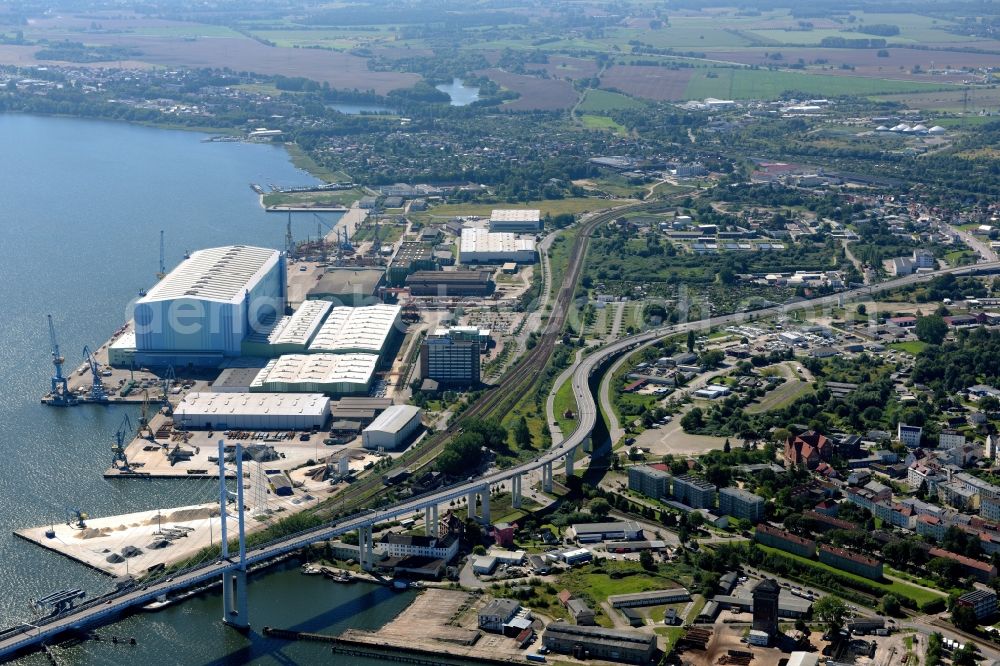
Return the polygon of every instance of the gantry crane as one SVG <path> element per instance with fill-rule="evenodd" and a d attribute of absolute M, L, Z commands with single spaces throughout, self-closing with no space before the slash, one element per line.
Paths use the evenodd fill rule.
<path fill-rule="evenodd" d="M 63 376 L 62 369 L 65 359 L 60 353 L 53 322 L 52 315 L 47 315 L 52 359 L 54 374 L 51 378 L 50 400 L 49 404 L 60 406 L 74 405 L 78 400 L 69 392 L 67 379 Z"/>
<path fill-rule="evenodd" d="M 90 401 L 95 402 L 107 402 L 108 398 L 101 379 L 100 370 L 100 366 L 88 346 L 84 346 L 83 353 L 84 360 L 88 363 L 92 377 L 92 384 L 90 394 Z"/>
<path fill-rule="evenodd" d="M 115 434 L 115 443 L 112 447 L 113 456 L 112 467 L 117 468 L 125 472 L 130 472 L 131 470 L 126 454 L 127 438 L 131 436 L 133 429 L 128 414 L 125 414 L 122 422 Z"/>

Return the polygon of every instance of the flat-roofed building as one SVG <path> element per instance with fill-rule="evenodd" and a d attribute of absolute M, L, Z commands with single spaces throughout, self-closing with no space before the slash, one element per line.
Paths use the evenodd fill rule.
<path fill-rule="evenodd" d="M 571 527 L 577 539 L 582 543 L 610 540 L 638 540 L 642 534 L 642 528 L 634 521 L 628 520 L 619 522 L 591 523 L 575 524 Z"/>
<path fill-rule="evenodd" d="M 491 272 L 486 270 L 455 270 L 453 271 L 417 271 L 407 276 L 405 280 L 405 286 L 409 289 L 411 296 L 449 298 L 468 296 L 486 296 L 491 294 L 495 286 L 491 279 Z"/>
<path fill-rule="evenodd" d="M 173 412 L 174 423 L 187 429 L 242 430 L 306 430 L 323 427 L 329 416 L 330 399 L 322 394 L 276 393 L 217 393 L 196 392 L 187 394 Z"/>
<path fill-rule="evenodd" d="M 393 450 L 405 444 L 411 435 L 420 427 L 422 410 L 412 405 L 393 405 L 384 411 L 362 431 L 363 446 L 367 449 L 376 450 L 380 449 Z"/>
<path fill-rule="evenodd" d="M 673 495 L 679 501 L 695 509 L 705 508 L 711 510 L 715 505 L 716 486 L 702 479 L 688 475 L 673 478 Z"/>
<path fill-rule="evenodd" d="M 521 239 L 510 233 L 494 233 L 484 229 L 467 228 L 462 231 L 459 254 L 460 259 L 463 264 L 485 263 L 495 263 L 500 264 L 508 262 L 523 263 L 534 263 L 537 259 L 534 239 Z"/>
<path fill-rule="evenodd" d="M 422 378 L 433 380 L 443 385 L 474 386 L 480 382 L 480 358 L 483 346 L 479 329 L 469 327 L 451 328 L 438 328 L 426 337 L 420 348 L 420 374 Z"/>
<path fill-rule="evenodd" d="M 644 664 L 650 662 L 656 650 L 656 639 L 655 635 L 630 630 L 610 629 L 597 626 L 579 626 L 557 621 L 548 625 L 543 635 L 543 645 L 549 650 L 556 653 L 586 656 L 590 658 L 637 664 Z"/>
<path fill-rule="evenodd" d="M 366 426 L 374 420 L 376 416 L 393 404 L 390 398 L 354 397 L 344 397 L 331 404 L 331 418 L 336 421 L 343 420 L 360 422 L 362 426 Z"/>
<path fill-rule="evenodd" d="M 292 315 L 281 317 L 270 330 L 257 332 L 247 337 L 243 342 L 242 349 L 244 355 L 272 358 L 285 354 L 306 353 L 308 346 L 332 308 L 332 304 L 325 301 L 304 301 Z"/>
<path fill-rule="evenodd" d="M 373 354 L 380 358 L 402 329 L 401 318 L 401 307 L 397 305 L 380 304 L 362 307 L 334 307 L 329 314 L 309 345 L 309 352 L 344 354 L 354 353 Z"/>
<path fill-rule="evenodd" d="M 689 591 L 682 587 L 667 589 L 627 594 L 611 595 L 607 599 L 613 608 L 650 606 L 685 602 L 691 599 Z"/>
<path fill-rule="evenodd" d="M 273 249 L 237 245 L 197 250 L 169 273 L 136 302 L 134 310 L 136 341 L 135 364 L 151 366 L 217 366 L 225 357 L 240 356 L 242 341 L 254 331 L 264 329 L 284 313 L 286 300 L 286 270 L 284 254 Z"/>
<path fill-rule="evenodd" d="M 536 209 L 494 209 L 491 214 L 489 225 L 489 231 L 494 232 L 535 233 L 542 230 L 543 226 L 540 210 Z"/>
<path fill-rule="evenodd" d="M 423 242 L 409 241 L 403 241 L 394 255 L 386 272 L 387 283 L 391 286 L 396 287 L 403 286 L 408 275 L 418 271 L 432 271 L 436 268 L 432 245 Z"/>
<path fill-rule="evenodd" d="M 629 489 L 640 493 L 645 496 L 657 499 L 670 495 L 671 475 L 667 472 L 645 465 L 636 465 L 628 468 L 628 479 Z"/>
<path fill-rule="evenodd" d="M 959 605 L 972 608 L 978 620 L 982 620 L 990 617 L 996 614 L 998 607 L 997 594 L 992 590 L 977 588 L 961 595 L 956 602 Z"/>
<path fill-rule="evenodd" d="M 250 387 L 250 392 L 313 393 L 335 395 L 368 394 L 379 357 L 374 354 L 346 354 L 298 354 L 284 355 L 276 359 L 271 359 L 257 375 Z"/>
<path fill-rule="evenodd" d="M 764 518 L 764 498 L 741 488 L 728 487 L 719 490 L 719 513 L 756 523 Z"/>
<path fill-rule="evenodd" d="M 385 282 L 385 270 L 378 268 L 335 267 L 326 269 L 318 281 L 308 292 L 307 299 L 326 301 L 338 305 L 355 307 L 372 304 L 378 301 L 377 295 L 379 287 Z"/>

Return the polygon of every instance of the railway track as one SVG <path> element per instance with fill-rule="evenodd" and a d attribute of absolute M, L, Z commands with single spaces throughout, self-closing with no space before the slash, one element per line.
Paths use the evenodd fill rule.
<path fill-rule="evenodd" d="M 642 203 L 623 207 L 597 214 L 581 225 L 570 250 L 568 264 L 561 284 L 553 302 L 552 309 L 536 345 L 510 367 L 501 378 L 497 387 L 489 390 L 454 419 L 445 430 L 433 435 L 430 440 L 410 455 L 402 455 L 394 467 L 405 467 L 416 473 L 431 465 L 449 441 L 459 434 L 469 420 L 495 418 L 510 411 L 541 377 L 566 324 L 574 294 L 582 272 L 591 235 L 600 226 L 627 212 L 651 208 L 657 204 Z M 367 503 L 379 495 L 384 488 L 381 478 L 371 475 L 363 480 L 352 485 L 350 491 L 351 501 L 336 502 L 336 512 L 350 511 Z M 323 515 L 331 511 L 318 506 L 317 511 Z"/>

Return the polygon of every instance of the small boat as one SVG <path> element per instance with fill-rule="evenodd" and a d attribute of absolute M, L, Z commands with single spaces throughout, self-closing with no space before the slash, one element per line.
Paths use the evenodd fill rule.
<path fill-rule="evenodd" d="M 323 573 L 321 569 L 310 563 L 305 563 L 301 569 L 301 573 L 305 575 L 319 575 Z"/>

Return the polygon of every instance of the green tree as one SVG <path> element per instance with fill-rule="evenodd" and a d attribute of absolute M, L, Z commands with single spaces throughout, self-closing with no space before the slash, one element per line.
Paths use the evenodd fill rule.
<path fill-rule="evenodd" d="M 642 550 L 640 553 L 639 560 L 642 568 L 648 571 L 651 571 L 656 569 L 652 553 L 648 550 Z"/>
<path fill-rule="evenodd" d="M 687 336 L 687 348 L 688 352 L 694 352 L 695 346 L 696 336 L 694 330 L 689 330 Z"/>
<path fill-rule="evenodd" d="M 880 603 L 880 608 L 883 614 L 894 617 L 898 617 L 901 612 L 901 603 L 899 598 L 895 595 L 890 593 L 883 597 Z"/>
<path fill-rule="evenodd" d="M 520 448 L 529 448 L 531 445 L 531 434 L 529 426 L 525 416 L 522 415 L 515 424 L 514 429 L 514 435 L 515 441 Z"/>
<path fill-rule="evenodd" d="M 948 325 L 940 315 L 935 314 L 916 318 L 915 332 L 918 339 L 929 344 L 940 345 L 944 340 L 948 331 Z"/>
<path fill-rule="evenodd" d="M 813 606 L 813 615 L 827 626 L 830 631 L 835 633 L 842 628 L 848 610 L 846 604 L 838 597 L 828 595 L 819 599 Z"/>
<path fill-rule="evenodd" d="M 598 497 L 591 501 L 588 506 L 588 511 L 593 515 L 599 518 L 606 518 L 610 511 L 611 507 L 608 501 L 602 497 Z"/>
<path fill-rule="evenodd" d="M 974 631 L 978 624 L 978 620 L 973 609 L 967 605 L 956 604 L 953 609 L 951 615 L 951 620 L 955 627 L 963 631 Z"/>

